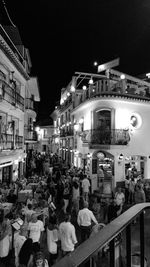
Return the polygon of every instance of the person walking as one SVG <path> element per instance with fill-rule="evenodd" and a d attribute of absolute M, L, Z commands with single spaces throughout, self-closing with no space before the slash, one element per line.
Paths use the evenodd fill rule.
<path fill-rule="evenodd" d="M 64 256 L 69 253 L 73 251 L 77 243 L 77 239 L 75 231 L 75 229 L 74 225 L 70 222 L 71 216 L 70 214 L 65 214 L 65 218 L 64 222 L 60 223 L 59 228 L 59 236 L 61 243 L 61 248 L 63 256 Z"/>
<path fill-rule="evenodd" d="M 32 214 L 31 220 L 28 225 L 29 237 L 32 239 L 33 243 L 33 248 L 35 247 L 39 247 L 40 249 L 40 243 L 42 238 L 42 234 L 44 230 L 44 225 L 42 221 L 37 219 L 37 214 Z"/>
<path fill-rule="evenodd" d="M 117 192 L 115 194 L 115 202 L 117 206 L 117 216 L 119 216 L 121 214 L 125 200 L 125 196 L 124 193 L 123 193 L 121 188 L 119 187 L 118 186 Z"/>
<path fill-rule="evenodd" d="M 19 255 L 21 248 L 26 240 L 27 232 L 27 227 L 24 225 L 22 225 L 19 231 L 14 238 L 14 242 L 15 258 L 15 266 L 18 267 L 19 265 Z"/>
<path fill-rule="evenodd" d="M 86 200 L 84 203 L 84 208 L 79 211 L 77 218 L 78 225 L 80 226 L 81 234 L 81 242 L 83 242 L 88 238 L 89 238 L 91 231 L 92 226 L 92 222 L 96 223 L 94 224 L 98 224 L 98 223 L 92 211 L 88 209 L 88 203 Z"/>
<path fill-rule="evenodd" d="M 135 195 L 135 202 L 136 204 L 146 202 L 145 192 L 144 191 L 141 184 L 140 184 L 136 186 Z"/>
<path fill-rule="evenodd" d="M 82 187 L 83 197 L 85 201 L 88 201 L 89 190 L 90 188 L 90 184 L 89 180 L 85 174 L 83 181 L 82 179 Z"/>
<path fill-rule="evenodd" d="M 54 212 L 49 218 L 49 222 L 47 228 L 47 246 L 50 258 L 49 256 L 49 265 L 52 266 L 55 262 L 57 258 L 58 254 L 58 248 L 57 244 L 58 240 L 58 231 L 56 215 Z"/>
<path fill-rule="evenodd" d="M 134 199 L 135 187 L 135 182 L 133 176 L 129 181 L 129 203 L 132 204 L 134 203 Z"/>

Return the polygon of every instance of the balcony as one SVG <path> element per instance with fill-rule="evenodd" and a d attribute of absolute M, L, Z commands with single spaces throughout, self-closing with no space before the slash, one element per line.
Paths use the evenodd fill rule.
<path fill-rule="evenodd" d="M 1 101 L 5 100 L 6 101 L 17 108 L 22 109 L 20 110 L 24 111 L 24 98 L 18 93 L 17 93 L 15 89 L 8 84 L 3 80 L 0 79 L 0 93 Z"/>
<path fill-rule="evenodd" d="M 104 130 L 97 129 L 93 129 L 91 130 L 87 130 L 80 133 L 81 138 L 84 144 L 85 143 L 89 143 L 91 145 L 89 146 L 96 145 L 126 145 L 129 143 L 130 139 L 129 131 L 127 130 L 120 129 Z"/>
<path fill-rule="evenodd" d="M 0 136 L 0 151 L 7 150 L 19 149 L 23 148 L 23 136 L 21 136 L 15 135 L 15 137 L 14 139 L 14 135 L 10 134 L 1 133 Z"/>
<path fill-rule="evenodd" d="M 34 100 L 30 98 L 26 98 L 25 101 L 25 109 L 29 109 L 34 111 Z"/>
<path fill-rule="evenodd" d="M 73 128 L 71 128 L 67 130 L 63 129 L 60 129 L 60 137 L 62 137 L 73 136 L 74 134 Z"/>
<path fill-rule="evenodd" d="M 30 127 L 26 126 L 28 127 L 24 127 L 24 137 L 25 143 L 31 142 L 29 143 L 33 142 L 37 142 L 38 138 L 37 137 L 37 132 Z"/>

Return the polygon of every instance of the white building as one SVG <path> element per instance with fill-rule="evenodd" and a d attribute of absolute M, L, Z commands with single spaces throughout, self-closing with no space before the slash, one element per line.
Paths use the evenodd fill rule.
<path fill-rule="evenodd" d="M 54 151 L 52 139 L 53 139 L 52 137 L 54 133 L 54 127 L 51 119 L 47 119 L 39 121 L 38 121 L 35 128 L 37 135 L 37 142 L 35 148 L 36 151 L 40 153 L 55 153 Z"/>
<path fill-rule="evenodd" d="M 57 119 L 60 131 L 60 154 L 63 158 L 68 160 L 68 154 L 70 155 L 69 159 L 70 163 L 78 167 L 82 167 L 91 178 L 92 186 L 92 190 L 98 189 L 103 184 L 103 193 L 110 193 L 115 186 L 120 184 L 124 181 L 129 168 L 135 166 L 138 174 L 142 174 L 146 178 L 150 179 L 150 138 L 149 140 L 150 128 L 149 120 L 150 114 L 150 83 L 111 69 L 105 75 L 82 73 L 76 72 L 68 87 L 62 90 L 59 112 Z M 102 165 L 104 169 L 105 178 L 101 180 L 100 175 L 100 169 Z M 69 133 L 69 129 L 74 131 Z"/>
<path fill-rule="evenodd" d="M 4 20 L 5 24 L 0 24 L 0 181 L 10 183 L 13 179 L 14 181 L 24 173 L 25 162 L 26 156 L 26 147 L 25 145 L 26 135 L 24 139 L 24 125 L 27 124 L 28 117 L 36 117 L 35 111 L 31 116 L 28 115 L 29 105 L 27 109 L 27 102 L 29 97 L 33 99 L 36 95 L 39 101 L 39 96 L 37 96 L 38 88 L 35 83 L 33 84 L 32 80 L 29 75 L 31 66 L 31 63 L 29 55 L 29 51 L 23 45 L 20 37 L 19 32 L 16 26 L 12 24 L 6 14 L 6 15 Z M 1 14 L 5 15 L 4 14 L 4 10 L 1 9 Z M 1 16 L 0 23 L 4 22 L 3 21 Z"/>

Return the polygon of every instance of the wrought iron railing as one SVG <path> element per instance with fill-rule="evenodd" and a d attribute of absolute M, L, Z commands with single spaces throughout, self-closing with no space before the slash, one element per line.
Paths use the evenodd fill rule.
<path fill-rule="evenodd" d="M 3 80 L 0 79 L 1 89 L 2 93 L 1 91 L 1 100 L 3 100 L 3 99 L 12 105 L 22 110 L 24 110 L 24 98 L 17 92 L 15 88 L 12 87 Z"/>
<path fill-rule="evenodd" d="M 60 129 L 60 137 L 73 136 L 74 133 L 73 128 L 71 128 L 67 130 L 63 129 Z"/>
<path fill-rule="evenodd" d="M 94 145 L 94 144 L 107 145 L 126 145 L 129 143 L 130 139 L 129 131 L 128 130 L 120 129 L 102 130 L 98 129 L 94 129 L 90 130 L 86 130 L 81 133 L 80 134 L 81 137 L 83 142 L 87 142 Z"/>
<path fill-rule="evenodd" d="M 28 127 L 24 127 L 24 140 L 27 141 L 37 141 L 37 139 L 38 141 L 37 132 L 30 127 L 26 126 Z"/>
<path fill-rule="evenodd" d="M 25 108 L 27 109 L 34 110 L 34 100 L 30 98 L 26 98 L 25 101 Z"/>
<path fill-rule="evenodd" d="M 23 148 L 23 136 L 21 136 L 15 135 L 15 148 L 19 148 L 17 149 L 22 148 Z"/>
<path fill-rule="evenodd" d="M 146 209 L 150 208 L 150 203 L 144 203 L 138 204 L 133 206 L 117 218 L 107 225 L 101 230 L 96 234 L 88 239 L 79 246 L 70 254 L 66 256 L 59 261 L 53 266 L 58 267 L 83 267 L 87 266 L 90 267 L 101 266 L 106 266 L 106 261 L 104 265 L 102 265 L 102 257 L 98 257 L 99 253 L 107 246 L 109 255 L 109 261 L 107 264 L 108 267 L 112 267 L 119 266 L 117 267 L 125 266 L 129 267 L 133 266 L 132 264 L 133 254 L 132 256 L 133 250 L 132 236 L 131 232 L 132 226 L 135 219 L 139 219 L 139 241 L 138 243 L 140 247 L 139 249 L 140 261 L 140 265 L 136 265 L 138 266 L 145 267 L 145 237 L 144 233 L 145 211 Z M 124 234 L 125 239 L 124 246 L 124 265 L 120 265 L 123 263 L 118 261 L 116 266 L 117 257 L 116 259 L 116 246 L 119 249 L 122 244 L 123 240 L 118 238 Z"/>
<path fill-rule="evenodd" d="M 23 136 L 22 136 L 15 135 L 15 138 L 13 134 L 12 136 L 12 134 L 0 133 L 0 148 L 1 152 L 3 150 L 13 150 L 15 148 L 20 149 L 18 148 L 23 148 Z"/>

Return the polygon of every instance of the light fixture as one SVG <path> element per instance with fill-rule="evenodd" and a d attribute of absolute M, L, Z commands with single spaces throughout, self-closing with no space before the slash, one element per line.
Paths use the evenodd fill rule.
<path fill-rule="evenodd" d="M 125 79 L 125 75 L 123 74 L 122 73 L 120 77 L 122 81 L 123 80 Z"/>
<path fill-rule="evenodd" d="M 95 66 L 99 65 L 98 64 L 98 62 L 96 61 L 92 64 Z"/>
<path fill-rule="evenodd" d="M 10 82 L 12 83 L 16 82 L 14 80 L 14 71 L 11 71 L 10 74 Z"/>
<path fill-rule="evenodd" d="M 79 125 L 77 124 L 74 125 L 74 130 L 77 131 L 78 131 L 79 127 Z"/>
<path fill-rule="evenodd" d="M 70 92 L 67 92 L 67 96 L 69 97 L 70 96 Z"/>
<path fill-rule="evenodd" d="M 84 91 L 88 88 L 84 85 L 82 88 Z"/>
<path fill-rule="evenodd" d="M 61 99 L 60 103 L 61 105 L 65 102 L 63 101 L 65 100 Z"/>
<path fill-rule="evenodd" d="M 70 90 L 71 92 L 75 92 L 75 87 L 72 85 L 71 84 Z"/>
<path fill-rule="evenodd" d="M 79 124 L 82 124 L 84 121 L 84 119 L 82 118 L 79 120 Z"/>
<path fill-rule="evenodd" d="M 89 81 L 89 83 L 91 86 L 94 82 L 92 78 L 92 76 Z"/>
<path fill-rule="evenodd" d="M 122 152 L 119 156 L 119 160 L 122 160 L 123 158 L 123 156 Z"/>

